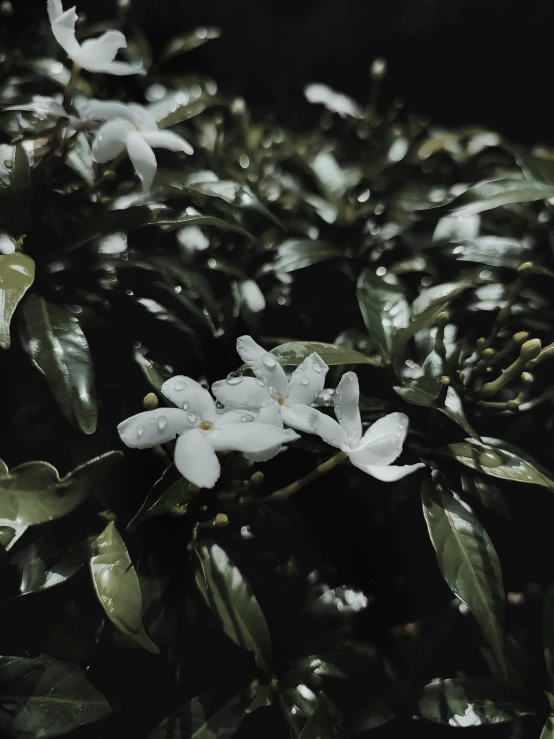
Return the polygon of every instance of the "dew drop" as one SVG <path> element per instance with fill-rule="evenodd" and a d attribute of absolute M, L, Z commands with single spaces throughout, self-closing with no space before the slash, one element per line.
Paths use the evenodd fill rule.
<path fill-rule="evenodd" d="M 143 424 L 139 424 L 137 428 L 137 436 L 140 438 L 144 434 L 145 428 Z"/>
<path fill-rule="evenodd" d="M 243 417 L 242 415 L 241 421 L 243 422 L 247 422 L 249 420 L 247 416 L 245 414 Z"/>
<path fill-rule="evenodd" d="M 324 368 L 322 363 L 321 363 L 319 359 L 314 359 L 312 363 L 313 368 L 315 372 L 319 374 L 323 372 Z"/>
<path fill-rule="evenodd" d="M 272 368 L 276 366 L 276 360 L 274 356 L 270 353 L 266 353 L 262 358 L 262 361 L 264 365 L 268 368 Z"/>
<path fill-rule="evenodd" d="M 198 399 L 197 398 L 199 397 L 199 393 L 195 393 L 194 396 L 194 398 Z"/>
<path fill-rule="evenodd" d="M 237 372 L 230 372 L 227 377 L 226 380 L 227 384 L 232 385 L 237 385 L 241 383 L 243 379 L 243 377 L 241 373 Z"/>
<path fill-rule="evenodd" d="M 188 410 L 188 409 L 190 405 L 190 401 L 185 401 L 183 404 L 183 408 L 185 411 Z"/>
<path fill-rule="evenodd" d="M 162 430 L 167 426 L 168 421 L 167 416 L 163 415 L 158 418 L 157 424 L 159 429 Z"/>
<path fill-rule="evenodd" d="M 300 379 L 300 383 L 304 386 L 308 386 L 310 383 L 310 379 L 307 375 L 303 375 Z"/>
<path fill-rule="evenodd" d="M 152 426 L 155 422 L 155 417 L 151 417 L 149 420 L 149 422 Z"/>
<path fill-rule="evenodd" d="M 265 387 L 266 385 L 264 381 L 265 380 L 259 379 L 261 378 L 256 378 L 256 381 L 260 386 Z"/>
<path fill-rule="evenodd" d="M 193 423 L 197 421 L 197 417 L 194 413 L 190 412 L 187 414 L 188 420 L 192 423 Z"/>
<path fill-rule="evenodd" d="M 174 385 L 174 390 L 179 391 L 186 389 L 187 385 L 184 381 L 180 380 L 177 380 Z"/>

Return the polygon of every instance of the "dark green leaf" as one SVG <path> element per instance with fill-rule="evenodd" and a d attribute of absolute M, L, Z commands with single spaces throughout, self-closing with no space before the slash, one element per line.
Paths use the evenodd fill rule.
<path fill-rule="evenodd" d="M 424 476 L 422 492 L 423 509 L 431 541 L 435 549 L 440 569 L 445 580 L 454 593 L 468 608 L 476 619 L 489 645 L 504 676 L 507 672 L 504 653 L 504 640 L 503 627 L 505 598 L 501 571 L 498 557 L 490 538 L 470 507 L 453 491 L 449 490 L 443 477 L 435 470 L 433 480 Z"/>
<path fill-rule="evenodd" d="M 26 150 L 21 143 L 13 147 L 2 146 L 2 156 L 6 157 L 2 163 L 2 176 L 0 180 L 0 219 L 3 223 L 6 230 L 13 239 L 18 240 L 27 233 L 30 216 L 31 180 L 30 175 L 30 161 Z"/>
<path fill-rule="evenodd" d="M 144 628 L 142 620 L 142 600 L 139 581 L 126 547 L 113 522 L 110 522 L 103 532 L 95 539 L 90 564 L 92 576 L 97 596 L 107 616 L 121 632 L 135 641 L 149 652 L 158 653 L 158 647 L 151 641 Z"/>
<path fill-rule="evenodd" d="M 522 179 L 499 179 L 491 181 L 483 182 L 470 188 L 441 209 L 447 210 L 451 215 L 464 216 L 479 213 L 508 204 L 529 202 L 539 200 L 545 200 L 554 197 L 554 185 L 548 185 L 541 182 L 534 182 Z"/>
<path fill-rule="evenodd" d="M 26 350 L 38 370 L 43 374 L 52 394 L 58 403 L 65 417 L 76 424 L 84 433 L 91 434 L 96 430 L 97 416 L 93 366 L 87 341 L 77 319 L 68 308 L 54 304 L 35 294 L 31 294 L 22 302 L 22 339 Z"/>
<path fill-rule="evenodd" d="M 554 715 L 552 715 L 547 718 L 543 728 L 541 732 L 540 739 L 554 739 Z"/>
<path fill-rule="evenodd" d="M 194 698 L 177 711 L 171 714 L 149 735 L 149 739 L 230 739 L 238 729 L 253 698 L 253 693 L 250 687 L 226 702 L 222 701 L 220 697 L 211 693 L 206 693 Z"/>
<path fill-rule="evenodd" d="M 368 364 L 373 366 L 380 367 L 379 361 L 350 348 L 322 342 L 313 342 L 295 341 L 282 344 L 274 348 L 272 352 L 279 360 L 282 365 L 289 366 L 298 366 L 308 356 L 314 352 L 318 353 L 324 362 L 330 366 L 337 365 L 360 364 Z"/>
<path fill-rule="evenodd" d="M 390 721 L 395 717 L 396 713 L 385 698 L 380 697 L 371 702 L 367 708 L 360 714 L 353 724 L 353 728 L 355 732 L 365 732 L 384 725 Z"/>
<path fill-rule="evenodd" d="M 550 158 L 546 158 L 522 149 L 517 151 L 516 160 L 527 180 L 534 182 L 540 182 L 554 187 L 554 160 Z"/>
<path fill-rule="evenodd" d="M 309 718 L 300 735 L 300 739 L 336 739 L 339 735 L 330 716 L 326 700 L 322 697 L 319 698 L 317 706 Z"/>
<path fill-rule="evenodd" d="M 193 565 L 195 569 L 195 580 L 200 593 L 226 633 L 236 644 L 254 653 L 259 666 L 267 672 L 271 663 L 271 639 L 266 620 L 255 596 L 239 569 L 232 562 L 225 551 L 217 543 L 205 544 L 200 543 L 193 550 Z"/>
<path fill-rule="evenodd" d="M 463 491 L 477 498 L 483 506 L 500 514 L 508 520 L 511 520 L 511 515 L 500 489 L 491 480 L 478 475 L 461 473 L 461 482 Z"/>
<path fill-rule="evenodd" d="M 58 660 L 45 654 L 33 659 L 22 657 L 0 657 L 0 718 L 5 739 L 46 739 L 68 733 L 83 725 L 100 721 L 111 713 L 110 705 L 101 693 L 90 683 L 77 665 Z"/>
<path fill-rule="evenodd" d="M 154 517 L 167 514 L 173 508 L 187 503 L 194 498 L 194 493 L 190 491 L 189 484 L 176 469 L 172 463 L 164 472 L 161 478 L 156 482 L 139 510 L 127 526 L 127 530 L 133 530 L 146 521 Z"/>
<path fill-rule="evenodd" d="M 26 462 L 9 471 L 5 463 L 0 460 L 0 527 L 6 527 L 22 533 L 27 527 L 42 524 L 68 515 L 89 496 L 123 456 L 120 451 L 112 451 L 88 461 L 62 478 L 54 467 L 46 462 L 38 461 Z"/>
<path fill-rule="evenodd" d="M 188 120 L 202 113 L 208 109 L 217 106 L 223 107 L 228 105 L 227 101 L 220 97 L 211 95 L 189 100 L 185 103 L 175 105 L 173 109 L 158 121 L 158 126 L 161 128 L 169 127 Z"/>
<path fill-rule="evenodd" d="M 529 713 L 514 695 L 508 686 L 490 679 L 483 678 L 457 679 L 438 680 L 427 685 L 422 689 L 418 702 L 419 715 L 432 722 L 457 727 L 466 727 L 485 726 L 508 722 Z"/>
<path fill-rule="evenodd" d="M 21 595 L 41 592 L 50 588 L 64 583 L 79 571 L 86 561 L 86 546 L 82 543 L 66 552 L 52 565 L 48 565 L 46 561 L 36 549 L 34 544 L 17 553 L 12 561 L 20 565 L 21 579 L 20 591 Z"/>
<path fill-rule="evenodd" d="M 367 270 L 361 273 L 357 286 L 357 296 L 363 319 L 371 340 L 377 345 L 382 356 L 386 362 L 390 361 L 390 353 L 396 333 L 408 325 L 410 313 L 409 307 L 397 280 L 392 281 L 392 277 L 385 278 Z"/>
<path fill-rule="evenodd" d="M 516 447 L 501 440 L 490 437 L 482 437 L 483 444 L 474 439 L 468 439 L 463 442 L 450 444 L 439 451 L 454 458 L 464 465 L 487 475 L 502 479 L 554 488 L 554 480 L 550 472 L 535 461 L 532 457 Z"/>
<path fill-rule="evenodd" d="M 471 241 L 450 243 L 439 250 L 445 255 L 450 255 L 457 261 L 476 262 L 489 266 L 516 269 L 522 263 L 530 259 L 533 253 L 532 249 L 524 243 L 511 238 L 489 235 L 478 237 Z"/>
<path fill-rule="evenodd" d="M 78 133 L 74 138 L 66 156 L 66 160 L 71 169 L 82 178 L 85 183 L 89 185 L 93 184 L 95 180 L 94 164 L 91 147 L 84 133 Z"/>
<path fill-rule="evenodd" d="M 10 348 L 10 323 L 15 310 L 19 302 L 27 290 L 33 284 L 35 273 L 35 264 L 32 258 L 20 252 L 0 256 L 0 346 L 4 349 Z"/>
<path fill-rule="evenodd" d="M 554 686 L 554 585 L 550 585 L 545 594 L 543 610 L 542 632 L 544 655 L 551 687 Z"/>
<path fill-rule="evenodd" d="M 294 239 L 289 239 L 278 246 L 277 258 L 274 265 L 276 271 L 290 272 L 310 266 L 332 258 L 340 257 L 342 254 L 336 247 L 324 241 L 318 240 L 302 239 L 298 240 Z"/>
<path fill-rule="evenodd" d="M 395 392 L 408 402 L 420 406 L 436 408 L 446 415 L 468 433 L 479 440 L 479 437 L 468 422 L 463 409 L 460 396 L 452 386 L 444 387 L 437 378 L 425 375 L 409 382 L 402 386 L 394 386 Z"/>
<path fill-rule="evenodd" d="M 163 62 L 194 49 L 214 39 L 218 38 L 221 34 L 221 29 L 213 27 L 200 27 L 191 32 L 182 33 L 176 36 L 165 46 L 160 55 L 160 62 Z"/>
<path fill-rule="evenodd" d="M 170 373 L 153 360 L 147 358 L 136 349 L 134 353 L 134 358 L 147 380 L 154 389 L 159 392 L 164 382 L 170 377 Z"/>

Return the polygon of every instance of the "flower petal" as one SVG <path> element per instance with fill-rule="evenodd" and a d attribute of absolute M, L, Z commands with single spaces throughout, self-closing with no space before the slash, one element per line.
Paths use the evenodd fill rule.
<path fill-rule="evenodd" d="M 183 152 L 187 154 L 194 154 L 194 149 L 187 141 L 177 134 L 167 131 L 160 131 L 154 130 L 143 132 L 144 137 L 151 147 L 157 147 L 166 149 L 172 151 Z"/>
<path fill-rule="evenodd" d="M 282 428 L 283 426 L 283 420 L 281 416 L 281 406 L 275 401 L 274 401 L 260 409 L 258 413 L 255 417 L 256 422 L 272 425 Z"/>
<path fill-rule="evenodd" d="M 134 119 L 132 113 L 127 105 L 118 101 L 103 101 L 94 99 L 86 102 L 80 108 L 79 113 L 82 120 L 99 120 L 122 119 L 133 123 Z"/>
<path fill-rule="evenodd" d="M 113 61 L 117 53 L 120 48 L 125 48 L 127 44 L 124 34 L 116 30 L 111 30 L 106 32 L 97 38 L 87 39 L 81 44 L 78 63 L 86 70 L 94 72 L 104 65 Z"/>
<path fill-rule="evenodd" d="M 266 386 L 261 384 L 257 379 L 250 377 L 244 377 L 236 383 L 238 377 L 233 380 L 222 380 L 215 382 L 212 386 L 212 391 L 217 400 L 225 406 L 235 407 L 233 408 L 257 409 L 274 402 Z"/>
<path fill-rule="evenodd" d="M 400 479 L 425 466 L 423 463 L 415 463 L 417 464 L 399 466 L 395 465 L 382 466 L 378 465 L 355 465 L 360 469 L 379 480 L 386 482 L 393 482 Z"/>
<path fill-rule="evenodd" d="M 150 448 L 159 444 L 164 444 L 194 427 L 196 424 L 191 422 L 187 415 L 183 410 L 172 408 L 163 408 L 137 414 L 125 420 L 118 425 L 118 431 L 122 440 L 128 447 L 141 449 Z"/>
<path fill-rule="evenodd" d="M 190 482 L 201 488 L 212 488 L 220 477 L 220 465 L 211 442 L 211 433 L 205 433 L 197 428 L 184 434 L 177 439 L 174 456 L 174 463 L 181 474 Z"/>
<path fill-rule="evenodd" d="M 394 435 L 388 435 L 377 439 L 362 447 L 361 446 L 350 453 L 350 457 L 353 464 L 357 466 L 371 465 L 384 466 L 391 464 L 399 455 L 402 447 L 398 443 L 398 437 Z"/>
<path fill-rule="evenodd" d="M 293 405 L 283 404 L 281 407 L 281 416 L 285 424 L 297 430 L 307 433 L 314 433 L 310 420 L 311 415 L 313 410 L 310 406 L 302 404 L 297 404 Z"/>
<path fill-rule="evenodd" d="M 145 69 L 135 67 L 129 63 L 117 61 L 111 61 L 113 62 L 108 62 L 101 65 L 97 64 L 94 70 L 89 69 L 89 71 L 93 71 L 98 73 L 111 74 L 117 76 L 124 76 L 134 74 L 146 75 L 147 73 Z"/>
<path fill-rule="evenodd" d="M 254 453 L 264 452 L 276 446 L 298 439 L 299 435 L 293 431 L 254 421 L 250 423 L 239 423 L 226 425 L 211 432 L 210 438 L 215 450 L 233 450 L 241 452 Z"/>
<path fill-rule="evenodd" d="M 317 353 L 313 353 L 307 357 L 303 361 L 293 372 L 289 381 L 287 401 L 287 405 L 301 404 L 310 406 L 313 403 L 316 397 L 323 389 L 328 368 L 326 364 Z"/>
<path fill-rule="evenodd" d="M 309 423 L 311 428 L 311 432 L 318 435 L 327 443 L 345 451 L 350 451 L 347 444 L 346 433 L 336 420 L 316 410 L 312 409 L 309 418 Z"/>
<path fill-rule="evenodd" d="M 253 422 L 256 418 L 256 412 L 242 409 L 233 409 L 218 413 L 215 423 L 215 427 L 219 428 L 232 423 L 237 424 L 235 423 Z"/>
<path fill-rule="evenodd" d="M 237 339 L 237 352 L 245 364 L 252 369 L 256 377 L 266 382 L 272 397 L 280 396 L 284 399 L 287 393 L 288 383 L 287 377 L 284 370 L 273 354 L 267 352 L 249 336 L 242 336 Z"/>
<path fill-rule="evenodd" d="M 120 119 L 109 121 L 101 126 L 97 132 L 92 147 L 93 160 L 99 163 L 105 163 L 117 157 L 124 149 L 126 145 L 126 139 L 130 132 L 134 130 L 130 122 Z"/>
<path fill-rule="evenodd" d="M 389 464 L 395 460 L 401 452 L 408 428 L 408 417 L 402 413 L 391 413 L 375 422 L 366 432 L 362 438 L 355 452 L 364 450 L 377 444 L 384 438 L 388 439 L 389 454 L 379 463 L 383 465 Z"/>
<path fill-rule="evenodd" d="M 158 125 L 152 114 L 144 106 L 134 103 L 129 103 L 128 108 L 133 117 L 133 122 L 140 127 L 141 132 L 154 132 L 158 130 Z"/>
<path fill-rule="evenodd" d="M 129 156 L 141 180 L 144 192 L 149 192 L 156 173 L 157 167 L 156 159 L 153 151 L 149 145 L 145 140 L 142 134 L 137 131 L 134 131 L 127 135 L 127 148 Z"/>
<path fill-rule="evenodd" d="M 352 372 L 347 372 L 342 377 L 337 387 L 336 391 L 334 404 L 335 414 L 346 434 L 350 443 L 355 445 L 359 442 L 362 435 L 362 428 L 359 407 L 359 387 L 357 375 Z"/>
<path fill-rule="evenodd" d="M 64 12 L 61 0 L 48 0 L 47 7 L 49 19 L 54 37 L 70 58 L 80 51 L 80 44 L 76 41 L 75 30 L 75 26 L 77 19 L 76 7 L 74 7 Z"/>
<path fill-rule="evenodd" d="M 161 390 L 162 394 L 169 400 L 179 407 L 196 416 L 201 420 L 206 421 L 215 421 L 217 417 L 216 408 L 214 401 L 209 392 L 198 383 L 190 377 L 178 375 L 168 380 L 162 385 Z"/>

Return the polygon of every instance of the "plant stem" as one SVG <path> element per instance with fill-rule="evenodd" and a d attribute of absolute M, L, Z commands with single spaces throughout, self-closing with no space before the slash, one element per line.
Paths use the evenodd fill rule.
<path fill-rule="evenodd" d="M 73 65 L 70 78 L 65 88 L 64 93 L 63 103 L 64 109 L 68 109 L 72 102 L 73 95 L 73 91 L 78 79 L 81 69 L 80 65 L 79 65 L 75 61 Z"/>
<path fill-rule="evenodd" d="M 293 494 L 314 480 L 323 475 L 344 461 L 348 455 L 342 451 L 317 467 L 308 474 L 287 486 L 276 491 L 264 500 L 286 500 Z"/>

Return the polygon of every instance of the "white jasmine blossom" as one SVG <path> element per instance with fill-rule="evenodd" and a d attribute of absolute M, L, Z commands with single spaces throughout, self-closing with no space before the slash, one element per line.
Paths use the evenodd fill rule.
<path fill-rule="evenodd" d="M 353 465 L 380 480 L 390 482 L 398 480 L 425 465 L 420 463 L 409 465 L 399 466 L 391 464 L 401 453 L 408 427 L 408 417 L 402 413 L 391 413 L 378 420 L 362 435 L 362 427 L 359 409 L 359 388 L 357 375 L 351 372 L 344 374 L 337 388 L 335 398 L 335 413 L 338 421 L 316 410 L 312 410 L 309 420 L 313 432 L 320 436 L 325 442 L 340 449 L 347 454 Z"/>
<path fill-rule="evenodd" d="M 199 487 L 212 488 L 220 477 L 220 465 L 215 452 L 225 450 L 235 450 L 252 456 L 261 455 L 268 450 L 299 438 L 294 431 L 281 428 L 277 425 L 253 419 L 253 414 L 234 410 L 218 413 L 214 401 L 209 392 L 191 378 L 184 376 L 176 376 L 165 382 L 161 389 L 164 395 L 179 408 L 162 408 L 137 414 L 119 424 L 118 431 L 122 440 L 128 447 L 141 449 L 148 448 L 177 439 L 174 455 L 174 462 L 179 471 L 185 478 Z"/>
<path fill-rule="evenodd" d="M 237 351 L 243 361 L 253 372 L 255 377 L 244 377 L 233 372 L 227 379 L 214 383 L 212 390 L 217 400 L 226 407 L 259 410 L 272 403 L 279 412 L 282 421 L 292 428 L 310 433 L 311 429 L 309 421 L 311 406 L 317 396 L 323 389 L 328 367 L 317 353 L 312 353 L 297 367 L 289 378 L 273 353 L 266 351 L 249 336 L 241 336 L 237 341 Z"/>
<path fill-rule="evenodd" d="M 158 130 L 157 122 L 146 108 L 137 104 L 126 104 L 116 101 L 105 101 L 91 100 L 82 106 L 80 113 L 82 120 L 105 120 L 96 133 L 92 148 L 93 159 L 99 163 L 108 163 L 126 149 L 135 169 L 141 180 L 144 191 L 149 192 L 157 170 L 157 163 L 152 147 L 164 148 L 168 150 L 193 154 L 193 148 L 184 138 L 172 132 Z"/>
<path fill-rule="evenodd" d="M 338 114 L 343 118 L 348 116 L 358 118 L 362 116 L 362 110 L 358 103 L 351 98 L 341 93 L 335 91 L 326 85 L 319 83 L 310 83 L 304 89 L 304 94 L 309 102 L 315 104 L 322 104 L 330 111 Z"/>
<path fill-rule="evenodd" d="M 63 11 L 62 0 L 48 0 L 47 5 L 48 15 L 52 30 L 57 41 L 72 61 L 81 68 L 91 72 L 103 73 L 116 75 L 145 74 L 145 70 L 138 69 L 130 64 L 114 60 L 119 49 L 128 46 L 125 37 L 120 31 L 111 30 L 94 39 L 86 39 L 81 45 L 76 38 L 75 27 L 77 19 L 76 7 Z"/>

